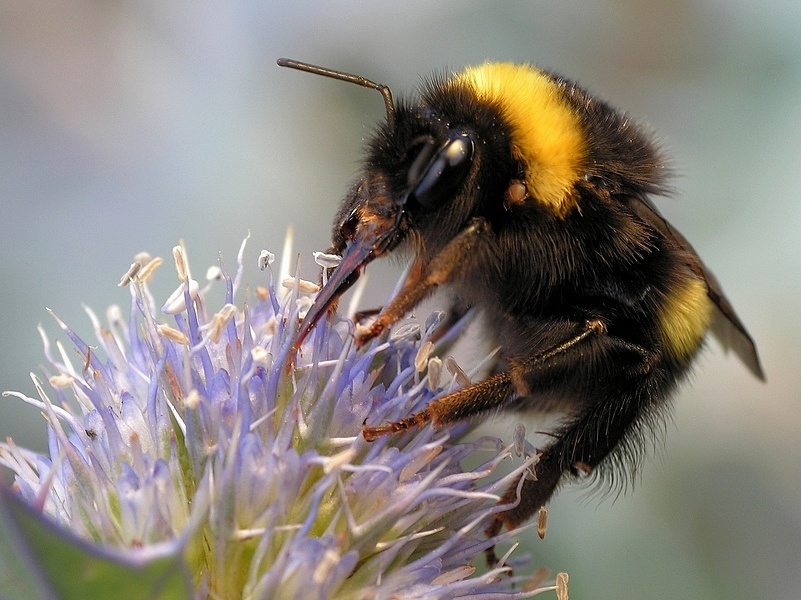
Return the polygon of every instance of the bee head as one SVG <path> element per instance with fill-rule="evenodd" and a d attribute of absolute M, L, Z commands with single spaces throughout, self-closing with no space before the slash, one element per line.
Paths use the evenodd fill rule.
<path fill-rule="evenodd" d="M 382 165 L 371 159 L 364 174 L 352 187 L 343 202 L 334 226 L 332 252 L 342 256 L 340 264 L 332 273 L 301 326 L 301 339 L 349 287 L 353 285 L 367 264 L 373 260 L 392 251 L 407 239 L 410 233 L 435 224 L 437 215 L 448 212 L 450 202 L 462 186 L 469 174 L 474 161 L 475 141 L 473 133 L 463 128 L 446 128 L 445 132 L 428 130 L 404 141 L 403 136 L 391 138 L 397 151 L 395 164 L 387 164 L 387 153 L 381 155 Z M 380 147 L 382 138 L 393 134 L 384 132 L 377 135 L 375 145 Z M 398 126 L 398 122 L 387 122 L 386 127 L 393 130 Z M 399 127 L 406 128 L 402 121 Z"/>
<path fill-rule="evenodd" d="M 358 278 L 366 265 L 376 258 L 390 252 L 405 240 L 418 223 L 432 224 L 436 219 L 435 214 L 448 209 L 449 202 L 468 176 L 474 161 L 476 143 L 474 134 L 467 128 L 445 124 L 432 112 L 422 108 L 411 110 L 402 107 L 399 116 L 389 88 L 361 77 L 288 59 L 279 59 L 279 65 L 333 78 L 378 90 L 382 94 L 387 112 L 386 123 L 374 139 L 364 175 L 354 184 L 343 202 L 335 222 L 332 251 L 342 257 L 340 264 L 333 272 L 301 325 L 298 346 L 319 319 Z"/>

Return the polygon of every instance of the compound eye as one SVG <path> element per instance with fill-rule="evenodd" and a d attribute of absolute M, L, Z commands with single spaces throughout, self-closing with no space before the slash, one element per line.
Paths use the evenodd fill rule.
<path fill-rule="evenodd" d="M 436 153 L 437 147 L 433 139 L 427 136 L 416 139 L 413 145 L 413 151 L 419 149 L 416 156 L 407 173 L 407 185 L 410 189 L 414 188 L 423 176 Z"/>
<path fill-rule="evenodd" d="M 433 208 L 451 193 L 455 191 L 465 178 L 471 167 L 474 153 L 474 141 L 466 132 L 453 133 L 450 140 L 434 154 L 433 145 L 427 144 L 417 157 L 409 172 L 409 177 L 411 189 L 410 198 L 414 198 L 418 204 L 426 208 Z M 413 183 L 411 179 L 412 169 L 422 172 Z M 422 170 L 417 166 L 418 162 L 422 163 L 424 155 L 428 158 L 426 166 Z"/>

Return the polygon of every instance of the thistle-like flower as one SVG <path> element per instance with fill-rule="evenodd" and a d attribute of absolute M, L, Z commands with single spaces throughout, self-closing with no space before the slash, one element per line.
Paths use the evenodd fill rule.
<path fill-rule="evenodd" d="M 352 345 L 354 323 L 339 317 L 320 324 L 295 357 L 289 356 L 300 314 L 309 307 L 316 286 L 295 278 L 273 277 L 271 254 L 261 253 L 264 284 L 247 291 L 245 303 L 235 304 L 243 272 L 244 242 L 233 279 L 221 266 L 207 276 L 225 286 L 225 306 L 211 314 L 207 305 L 207 290 L 192 278 L 182 247 L 173 252 L 181 286 L 158 310 L 147 283 L 162 260 L 140 255 L 121 283 L 131 291 L 132 309 L 126 320 L 117 306 L 106 311 L 107 326 L 87 308 L 97 339 L 88 345 L 56 318 L 75 351 L 54 345 L 41 330 L 50 371 L 46 382 L 32 374 L 38 398 L 7 392 L 39 408 L 47 421 L 49 456 L 36 455 L 9 442 L 0 445 L 0 462 L 16 474 L 12 492 L 2 490 L 0 529 L 16 535 L 15 560 L 24 565 L 17 585 L 37 590 L 42 597 L 197 598 L 525 598 L 551 589 L 566 598 L 564 574 L 551 586 L 511 572 L 508 554 L 496 568 L 481 572 L 481 551 L 508 538 L 483 539 L 483 524 L 498 508 L 498 490 L 537 461 L 535 452 L 524 452 L 512 473 L 500 478 L 489 475 L 522 444 L 503 445 L 498 439 L 462 440 L 466 425 L 436 431 L 430 427 L 368 443 L 360 435 L 363 421 L 395 420 L 414 411 L 459 382 L 461 375 L 443 387 L 442 363 L 426 340 L 437 321 L 433 317 L 424 327 L 407 327 L 359 352 Z M 47 559 L 62 551 L 83 562 L 81 567 Z M 15 577 L 0 569 L 0 581 Z"/>

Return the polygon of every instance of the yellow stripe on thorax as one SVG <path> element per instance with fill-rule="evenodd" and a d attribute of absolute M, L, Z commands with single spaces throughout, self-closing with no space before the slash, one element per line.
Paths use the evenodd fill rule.
<path fill-rule="evenodd" d="M 565 100 L 554 81 L 543 73 L 530 66 L 510 63 L 488 63 L 470 68 L 455 76 L 454 83 L 466 85 L 473 89 L 479 99 L 488 101 L 499 107 L 502 117 L 510 128 L 512 152 L 524 166 L 526 185 L 531 196 L 560 217 L 564 217 L 575 204 L 574 185 L 581 176 L 587 151 L 585 137 L 579 118 Z"/>
<path fill-rule="evenodd" d="M 682 283 L 675 286 L 666 296 L 660 317 L 660 327 L 665 343 L 674 356 L 680 359 L 689 359 L 699 349 L 701 342 L 711 323 L 713 305 L 708 296 L 705 282 L 696 278 L 689 278 Z"/>

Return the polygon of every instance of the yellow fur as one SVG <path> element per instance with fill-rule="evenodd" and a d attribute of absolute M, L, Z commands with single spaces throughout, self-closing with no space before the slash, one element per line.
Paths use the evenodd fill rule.
<path fill-rule="evenodd" d="M 525 179 L 529 195 L 561 217 L 565 216 L 575 204 L 574 185 L 582 174 L 587 151 L 585 137 L 578 117 L 564 99 L 552 79 L 531 66 L 508 63 L 486 63 L 483 65 L 469 68 L 454 77 L 454 83 L 465 85 L 474 90 L 478 98 L 499 106 L 502 116 L 511 129 L 511 141 L 513 154 L 525 167 Z"/>
<path fill-rule="evenodd" d="M 666 345 L 673 355 L 680 359 L 689 359 L 699 348 L 702 340 L 711 323 L 713 305 L 708 296 L 706 285 L 701 279 L 689 278 L 682 284 L 678 284 L 667 294 L 660 318 L 660 326 Z"/>

